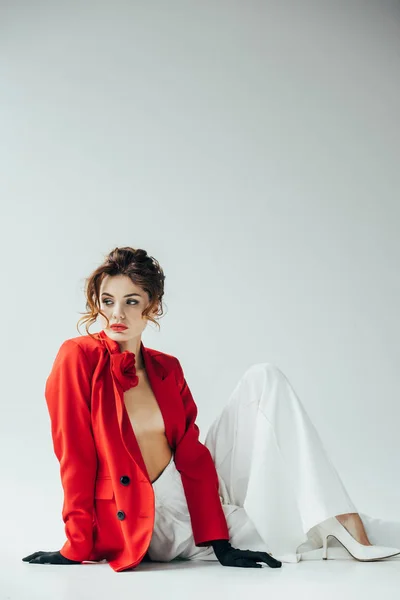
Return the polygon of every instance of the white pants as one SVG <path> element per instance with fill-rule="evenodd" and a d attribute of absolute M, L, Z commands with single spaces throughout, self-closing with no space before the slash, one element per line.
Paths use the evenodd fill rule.
<path fill-rule="evenodd" d="M 322 557 L 322 541 L 314 526 L 330 517 L 345 513 L 358 512 L 331 461 L 314 426 L 289 381 L 279 368 L 269 363 L 259 363 L 251 366 L 244 374 L 233 391 L 227 404 L 209 429 L 205 442 L 214 460 L 220 483 L 219 493 L 227 522 L 232 546 L 237 548 L 271 552 L 274 557 L 283 562 L 295 562 Z M 180 475 L 172 457 L 170 463 L 153 485 L 156 504 L 155 526 L 148 553 L 151 559 L 157 561 L 169 561 L 176 559 L 217 560 L 212 547 L 195 547 L 188 509 Z M 359 513 L 371 543 L 400 548 L 400 521 L 385 521 Z M 329 538 L 329 546 L 335 546 L 335 557 L 352 558 L 335 539 Z"/>

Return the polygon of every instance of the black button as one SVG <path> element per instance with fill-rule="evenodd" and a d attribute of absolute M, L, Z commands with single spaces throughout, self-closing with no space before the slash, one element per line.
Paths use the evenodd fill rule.
<path fill-rule="evenodd" d="M 118 511 L 117 513 L 117 517 L 119 520 L 123 520 L 125 519 L 125 515 L 124 511 Z"/>
<path fill-rule="evenodd" d="M 128 485 L 130 482 L 130 477 L 126 475 L 122 476 L 121 475 L 120 480 L 121 484 L 126 485 Z"/>

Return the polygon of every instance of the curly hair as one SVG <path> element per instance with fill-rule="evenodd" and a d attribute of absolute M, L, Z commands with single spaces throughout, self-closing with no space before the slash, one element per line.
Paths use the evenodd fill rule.
<path fill-rule="evenodd" d="M 85 323 L 85 328 L 88 335 L 93 337 L 88 328 L 95 322 L 99 314 L 106 318 L 108 328 L 109 320 L 100 307 L 100 289 L 103 279 L 108 275 L 126 275 L 137 285 L 149 294 L 149 304 L 141 314 L 160 328 L 159 323 L 150 315 L 157 307 L 156 316 L 160 318 L 163 314 L 162 298 L 164 294 L 164 287 L 165 275 L 158 261 L 153 257 L 148 255 L 146 250 L 129 247 L 116 247 L 106 256 L 105 261 L 86 278 L 85 283 L 86 311 L 77 323 L 77 329 L 80 334 L 79 323 Z"/>

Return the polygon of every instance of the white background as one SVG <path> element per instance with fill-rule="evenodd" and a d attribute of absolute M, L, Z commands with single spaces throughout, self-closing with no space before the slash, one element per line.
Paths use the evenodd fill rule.
<path fill-rule="evenodd" d="M 273 362 L 286 374 L 306 408 L 360 513 L 400 520 L 399 454 L 400 450 L 399 345 L 399 214 L 400 7 L 396 2 L 320 2 L 225 1 L 117 2 L 2 2 L 0 27 L 1 209 L 1 242 L 2 384 L 0 429 L 1 494 L 0 507 L 3 549 L 19 558 L 36 550 L 57 550 L 64 541 L 61 517 L 62 491 L 44 396 L 44 384 L 59 346 L 67 338 L 77 336 L 76 323 L 84 308 L 84 280 L 114 246 L 142 247 L 159 260 L 165 272 L 165 310 L 160 332 L 150 325 L 143 334 L 143 344 L 178 356 L 199 409 L 198 423 L 203 441 L 209 425 L 223 407 L 241 374 L 254 362 Z"/>

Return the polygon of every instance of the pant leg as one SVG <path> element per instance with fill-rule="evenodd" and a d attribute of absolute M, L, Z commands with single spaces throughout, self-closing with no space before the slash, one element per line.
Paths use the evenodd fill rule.
<path fill-rule="evenodd" d="M 147 554 L 152 561 L 169 562 L 179 557 L 181 553 L 190 543 L 192 532 L 189 513 L 179 473 L 176 469 L 173 454 L 169 463 L 162 473 L 152 484 L 155 497 L 155 518 L 152 536 Z"/>
<path fill-rule="evenodd" d="M 206 437 L 205 443 L 212 455 L 218 472 L 223 481 L 227 496 L 225 500 L 244 508 L 258 533 L 268 546 L 274 557 L 285 562 L 298 562 L 304 553 L 322 547 L 322 542 L 314 526 L 330 517 L 349 512 L 358 512 L 329 457 L 316 430 L 292 386 L 280 369 L 269 363 L 260 363 L 251 366 L 240 379 L 221 415 L 213 422 Z"/>
<path fill-rule="evenodd" d="M 151 561 L 168 562 L 177 559 L 216 561 L 216 557 L 212 547 L 196 547 L 194 540 L 189 511 L 180 474 L 177 470 L 172 456 L 171 461 L 153 484 L 155 496 L 155 520 L 151 542 L 147 553 Z M 234 546 L 251 549 L 269 551 L 264 541 L 260 537 L 249 520 L 243 508 L 224 502 L 221 495 L 221 503 L 227 522 L 231 541 Z"/>
<path fill-rule="evenodd" d="M 221 503 L 227 520 L 231 543 L 234 547 L 270 552 L 282 562 L 296 562 L 302 558 L 321 558 L 322 542 L 312 526 L 331 516 L 348 512 L 357 512 L 328 456 L 316 431 L 289 382 L 280 370 L 266 362 L 250 367 L 241 378 L 222 412 L 209 429 L 205 442 L 214 460 L 220 484 Z M 206 560 L 217 560 L 211 547 L 195 547 L 189 513 L 180 475 L 176 469 L 173 458 L 160 477 L 153 484 L 156 502 L 155 526 L 148 554 L 152 560 L 169 561 L 178 558 Z M 360 514 L 371 543 L 400 547 L 400 522 L 388 522 Z M 338 542 L 337 556 L 350 557 Z M 335 540 L 331 540 L 330 546 L 335 545 Z"/>

